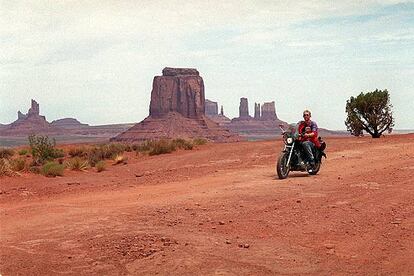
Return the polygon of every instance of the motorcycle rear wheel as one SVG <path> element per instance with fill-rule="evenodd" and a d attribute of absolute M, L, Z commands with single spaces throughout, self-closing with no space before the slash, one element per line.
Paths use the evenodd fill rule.
<path fill-rule="evenodd" d="M 288 157 L 288 153 L 284 153 L 280 155 L 278 160 L 277 162 L 276 169 L 279 179 L 283 179 L 287 178 L 290 170 L 290 167 L 288 163 L 287 165 Z"/>

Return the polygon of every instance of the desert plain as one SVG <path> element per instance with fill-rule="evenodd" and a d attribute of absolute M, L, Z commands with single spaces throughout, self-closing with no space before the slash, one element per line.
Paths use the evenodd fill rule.
<path fill-rule="evenodd" d="M 108 166 L 106 171 L 99 173 L 92 169 L 82 172 L 66 171 L 63 177 L 50 178 L 25 172 L 20 176 L 0 178 L 0 275 L 13 275 L 345 275 L 414 275 L 414 134 L 384 136 L 380 139 L 347 137 L 327 138 L 327 156 L 318 175 L 310 176 L 305 173 L 293 172 L 284 181 L 276 178 L 275 163 L 282 148 L 282 140 L 226 143 L 209 143 L 188 151 L 181 150 L 170 154 L 154 156 L 138 156 L 129 152 L 127 165 Z"/>

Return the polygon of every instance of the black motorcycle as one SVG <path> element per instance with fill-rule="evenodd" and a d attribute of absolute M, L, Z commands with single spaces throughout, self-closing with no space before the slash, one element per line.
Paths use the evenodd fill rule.
<path fill-rule="evenodd" d="M 322 157 L 326 157 L 324 151 L 326 147 L 326 143 L 322 139 L 321 137 L 318 138 L 321 145 L 319 148 L 314 147 L 314 151 L 313 152 L 315 160 L 315 165 L 311 168 L 309 164 L 305 160 L 307 159 L 305 150 L 302 145 L 302 143 L 298 139 L 302 136 L 298 131 L 298 126 L 294 127 L 290 126 L 288 130 L 284 130 L 282 124 L 281 126 L 282 134 L 285 145 L 283 150 L 280 155 L 278 159 L 276 169 L 279 179 L 283 179 L 287 178 L 290 171 L 307 171 L 311 175 L 315 175 L 319 172 L 321 165 L 322 161 Z"/>

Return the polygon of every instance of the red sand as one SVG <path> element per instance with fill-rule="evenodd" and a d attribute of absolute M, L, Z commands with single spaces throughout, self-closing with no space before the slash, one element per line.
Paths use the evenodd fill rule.
<path fill-rule="evenodd" d="M 379 139 L 363 138 L 328 138 L 327 158 L 318 176 L 309 176 L 303 173 L 292 173 L 287 180 L 275 180 L 274 164 L 282 146 L 280 142 L 246 142 L 227 144 L 209 144 L 192 151 L 181 151 L 162 156 L 138 157 L 131 153 L 127 165 L 109 166 L 107 171 L 100 173 L 90 170 L 86 172 L 65 171 L 65 177 L 51 178 L 30 174 L 12 178 L 6 177 L 0 178 L 1 235 L 0 240 L 0 275 L 139 275 L 143 274 L 186 275 L 278 275 L 282 274 L 339 275 L 414 275 L 414 135 L 396 135 Z"/>

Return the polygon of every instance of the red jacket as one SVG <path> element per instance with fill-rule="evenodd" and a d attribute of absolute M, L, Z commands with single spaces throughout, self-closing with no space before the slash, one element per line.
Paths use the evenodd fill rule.
<path fill-rule="evenodd" d="M 318 139 L 318 128 L 316 122 L 312 121 L 309 121 L 309 124 L 306 123 L 306 121 L 301 121 L 297 124 L 299 124 L 298 129 L 299 134 L 311 133 L 315 134 L 311 137 L 300 137 L 300 141 L 310 141 L 318 148 L 320 147 L 320 143 Z M 307 129 L 306 131 L 306 127 L 309 127 L 308 131 Z"/>

